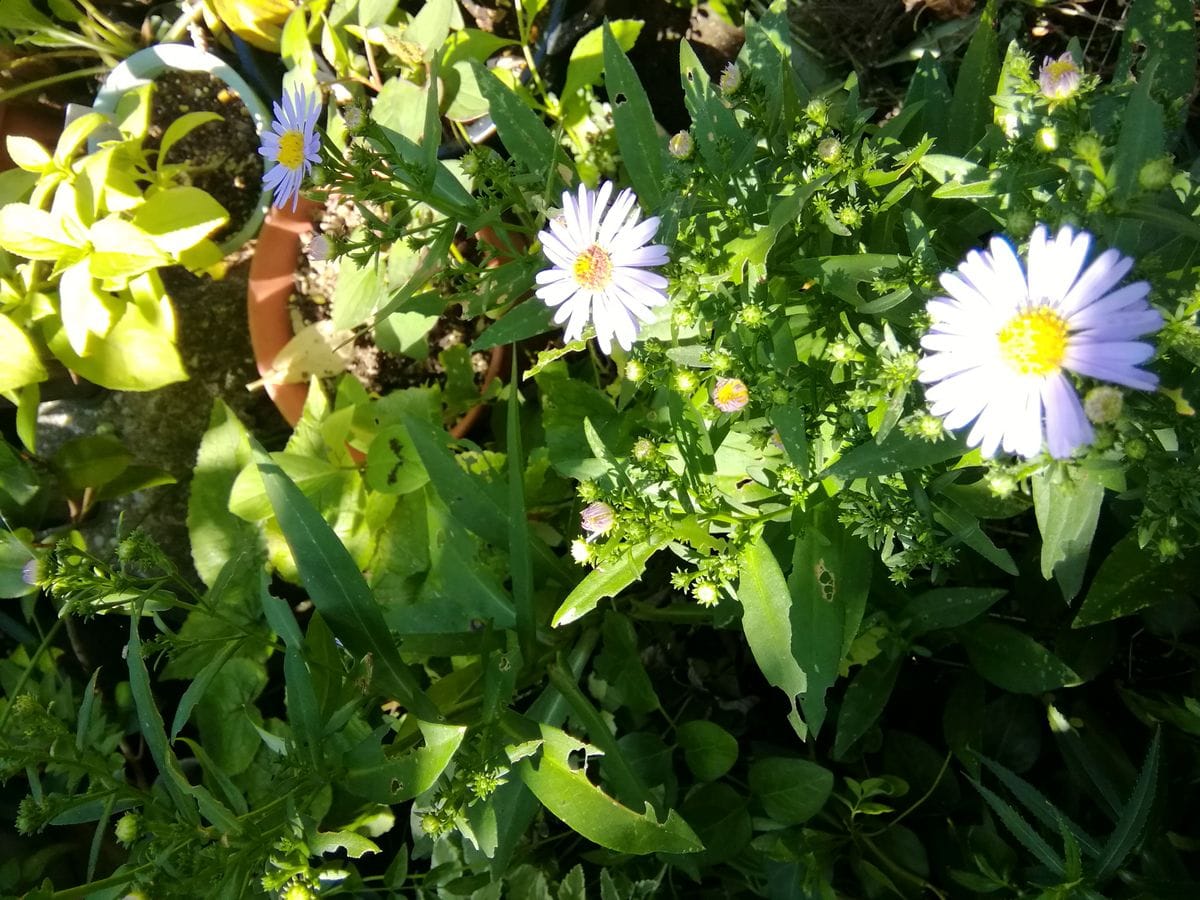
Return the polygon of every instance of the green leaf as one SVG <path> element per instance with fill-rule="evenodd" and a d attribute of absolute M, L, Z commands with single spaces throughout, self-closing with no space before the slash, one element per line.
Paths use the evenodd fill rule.
<path fill-rule="evenodd" d="M 578 99 L 577 93 L 588 87 L 597 85 L 600 81 L 602 74 L 607 75 L 606 35 L 611 35 L 623 52 L 633 47 L 643 27 L 644 22 L 634 19 L 607 20 L 603 26 L 592 29 L 577 40 L 569 56 L 565 81 L 560 97 L 564 106 L 575 105 Z"/>
<path fill-rule="evenodd" d="M 133 456 L 115 436 L 108 434 L 94 434 L 72 439 L 61 446 L 51 459 L 52 464 L 67 487 L 77 492 L 89 487 L 98 487 L 112 480 L 127 469 Z"/>
<path fill-rule="evenodd" d="M 176 256 L 193 247 L 222 225 L 228 221 L 228 215 L 222 206 L 203 190 L 189 185 L 159 191 L 148 198 L 133 214 L 132 224 L 150 236 L 154 244 L 162 251 Z"/>
<path fill-rule="evenodd" d="M 914 141 L 927 134 L 939 141 L 943 140 L 949 132 L 948 112 L 952 99 L 949 83 L 944 71 L 932 53 L 923 53 L 909 82 L 903 108 L 908 109 L 918 104 L 922 104 L 916 116 L 905 129 L 904 134 L 907 139 Z"/>
<path fill-rule="evenodd" d="M 0 313 L 0 344 L 5 350 L 0 356 L 0 392 L 15 390 L 25 385 L 46 380 L 48 375 L 28 334 L 14 323 L 8 316 Z"/>
<path fill-rule="evenodd" d="M 551 331 L 557 327 L 553 321 L 554 309 L 532 297 L 529 301 L 518 304 L 480 335 L 471 346 L 472 352 L 488 350 L 501 345 L 515 343 Z"/>
<path fill-rule="evenodd" d="M 400 424 L 387 427 L 378 432 L 372 440 L 368 450 L 365 477 L 368 486 L 375 491 L 391 494 L 407 494 L 428 484 L 429 478 L 407 428 Z"/>
<path fill-rule="evenodd" d="M 190 823 L 198 825 L 199 819 L 194 801 L 190 799 L 191 789 L 175 755 L 168 744 L 164 723 L 151 691 L 148 673 L 142 655 L 142 648 L 138 632 L 140 616 L 136 613 L 130 617 L 130 636 L 126 652 L 130 688 L 141 734 L 159 771 L 163 776 L 166 789 L 179 813 Z"/>
<path fill-rule="evenodd" d="M 698 149 L 708 166 L 715 172 L 731 172 L 739 168 L 753 151 L 754 143 L 749 132 L 739 126 L 733 113 L 718 97 L 702 64 L 688 41 L 680 41 L 680 69 L 686 107 L 693 120 L 692 135 Z"/>
<path fill-rule="evenodd" d="M 0 208 L 0 249 L 24 258 L 34 260 L 58 260 L 74 249 L 74 242 L 63 229 L 61 223 L 48 212 L 24 203 L 10 203 Z"/>
<path fill-rule="evenodd" d="M 1061 878 L 1065 872 L 1065 863 L 1038 832 L 1009 804 L 993 792 L 971 778 L 972 783 L 1011 833 L 1050 870 Z"/>
<path fill-rule="evenodd" d="M 218 113 L 211 111 L 195 111 L 186 113 L 173 120 L 163 134 L 159 147 L 156 168 L 161 168 L 174 145 L 200 126 L 215 121 L 223 121 L 223 117 Z"/>
<path fill-rule="evenodd" d="M 979 759 L 1013 794 L 1022 805 L 1039 821 L 1045 826 L 1060 831 L 1064 829 L 1072 836 L 1077 845 L 1082 847 L 1090 856 L 1096 856 L 1101 849 L 1092 837 L 1054 805 L 1032 785 L 1002 765 L 980 754 Z"/>
<path fill-rule="evenodd" d="M 976 31 L 963 59 L 948 112 L 948 122 L 952 123 L 946 141 L 949 152 L 963 155 L 980 140 L 993 117 L 992 95 L 996 89 L 1000 72 L 1000 62 L 998 44 L 991 15 L 986 13 L 980 17 Z"/>
<path fill-rule="evenodd" d="M 1082 628 L 1126 616 L 1153 605 L 1185 588 L 1190 578 L 1190 568 L 1186 563 L 1172 564 L 1161 562 L 1139 546 L 1137 528 L 1118 541 L 1099 568 L 1072 624 L 1072 628 Z"/>
<path fill-rule="evenodd" d="M 946 588 L 930 590 L 910 600 L 900 614 L 900 619 L 907 619 L 909 623 L 906 629 L 907 634 L 914 637 L 936 630 L 956 627 L 968 623 L 987 611 L 1007 592 L 1003 589 L 969 588 Z"/>
<path fill-rule="evenodd" d="M 748 643 L 758 665 L 767 681 L 785 692 L 791 707 L 788 719 L 798 736 L 803 740 L 807 735 L 807 729 L 799 714 L 797 706 L 798 698 L 807 691 L 807 676 L 792 653 L 791 595 L 775 556 L 762 538 L 758 537 L 745 550 L 742 557 L 742 571 L 738 589 L 738 597 L 743 608 L 742 625 Z"/>
<path fill-rule="evenodd" d="M 1189 96 L 1194 86 L 1197 65 L 1194 23 L 1195 7 L 1193 0 L 1131 0 L 1126 13 L 1121 45 L 1115 68 L 1116 73 L 1130 73 L 1135 59 L 1141 53 L 1138 72 L 1147 75 L 1152 65 L 1156 84 L 1165 97 L 1182 99 Z"/>
<path fill-rule="evenodd" d="M 251 457 L 247 431 L 223 400 L 217 399 L 214 403 L 207 430 L 201 439 L 188 497 L 187 524 L 193 562 L 197 572 L 207 586 L 212 587 L 223 566 L 243 547 L 256 544 L 258 537 L 256 528 L 229 511 L 230 493 L 238 473 L 249 464 Z"/>
<path fill-rule="evenodd" d="M 699 781 L 714 781 L 722 777 L 732 768 L 738 757 L 738 742 L 729 732 L 714 723 L 703 720 L 693 720 L 680 726 L 677 732 L 677 739 L 689 768 Z"/>
<path fill-rule="evenodd" d="M 586 891 L 584 871 L 582 864 L 577 864 L 563 879 L 558 888 L 556 900 L 586 900 Z"/>
<path fill-rule="evenodd" d="M 282 532 L 292 552 L 302 581 L 318 611 L 351 652 L 361 658 L 371 653 L 374 661 L 374 676 L 380 688 L 390 693 L 421 720 L 439 722 L 443 717 L 419 686 L 415 675 L 403 662 L 367 584 L 349 553 L 308 499 L 256 442 L 251 440 L 252 451 Z"/>
<path fill-rule="evenodd" d="M 819 731 L 826 715 L 825 693 L 838 677 L 839 665 L 857 633 L 865 607 L 873 566 L 873 554 L 864 542 L 854 537 L 836 521 L 831 503 L 808 512 L 803 522 L 803 533 L 797 538 L 788 586 L 792 598 L 791 615 L 791 642 L 794 658 L 807 675 L 807 687 L 800 699 L 808 726 L 815 736 Z"/>
<path fill-rule="evenodd" d="M 840 759 L 866 733 L 880 716 L 893 690 L 903 659 L 901 655 L 883 653 L 866 663 L 853 678 L 848 686 L 838 715 L 836 736 L 833 749 L 833 758 Z"/>
<path fill-rule="evenodd" d="M 1086 469 L 1073 469 L 1069 480 L 1060 469 L 1050 474 L 1041 471 L 1031 479 L 1036 518 L 1042 538 L 1041 571 L 1044 579 L 1057 579 L 1065 600 L 1070 601 L 1080 589 L 1104 494 L 1104 486 L 1096 476 Z"/>
<path fill-rule="evenodd" d="M 53 166 L 53 161 L 50 152 L 33 138 L 12 134 L 8 134 L 5 139 L 7 152 L 14 163 L 23 170 L 40 175 Z"/>
<path fill-rule="evenodd" d="M 621 156 L 640 201 L 647 209 L 656 210 L 662 206 L 663 149 L 647 94 L 625 52 L 632 46 L 632 40 L 626 42 L 626 36 L 614 35 L 605 25 L 603 51 L 606 89 L 611 100 L 614 129 Z"/>
<path fill-rule="evenodd" d="M 535 113 L 528 107 L 493 73 L 475 61 L 473 67 L 480 87 L 489 104 L 489 108 L 501 140 L 511 156 L 527 171 L 541 175 L 549 173 L 559 154 L 555 138 Z"/>
<path fill-rule="evenodd" d="M 984 678 L 1005 690 L 1017 693 L 1037 694 L 1082 683 L 1078 675 L 1059 659 L 1026 634 L 1010 626 L 991 622 L 983 622 L 966 627 L 959 634 L 974 669 Z"/>
<path fill-rule="evenodd" d="M 368 853 L 379 853 L 380 849 L 374 842 L 355 832 L 349 831 L 340 831 L 336 832 L 317 832 L 308 838 L 308 848 L 310 855 L 319 856 L 337 851 L 344 851 L 347 856 L 357 859 Z"/>
<path fill-rule="evenodd" d="M 141 391 L 153 390 L 175 382 L 186 380 L 188 375 L 183 366 L 174 342 L 173 332 L 161 324 L 151 322 L 134 303 L 129 305 L 103 341 L 89 341 L 88 356 L 82 357 L 72 348 L 64 328 L 49 333 L 47 343 L 52 353 L 68 368 L 94 383 L 112 390 Z"/>
<path fill-rule="evenodd" d="M 1113 875 L 1121 864 L 1142 838 L 1157 792 L 1160 744 L 1160 732 L 1156 731 L 1133 792 L 1124 807 L 1114 829 L 1099 855 L 1095 881 L 1099 884 Z"/>
<path fill-rule="evenodd" d="M 631 545 L 620 554 L 589 572 L 570 593 L 555 613 L 551 623 L 554 628 L 570 624 L 595 609 L 601 600 L 615 596 L 642 576 L 646 565 L 651 556 L 672 541 L 669 536 L 655 534 L 644 541 Z"/>
<path fill-rule="evenodd" d="M 911 437 L 898 430 L 892 430 L 881 444 L 871 441 L 850 449 L 828 468 L 824 474 L 848 480 L 875 475 L 892 474 L 932 465 L 961 456 L 968 451 L 961 439 L 944 439 L 933 443 L 918 437 Z"/>
<path fill-rule="evenodd" d="M 524 479 L 525 461 L 522 444 L 520 406 L 522 399 L 519 387 L 517 358 L 514 352 L 510 377 L 506 434 L 509 490 L 508 494 L 509 548 L 509 570 L 511 578 L 516 624 L 522 654 L 527 659 L 532 659 L 535 653 L 535 627 L 534 592 L 530 529 L 527 514 Z"/>
<path fill-rule="evenodd" d="M 0 598 L 16 598 L 26 596 L 39 590 L 38 585 L 27 580 L 25 576 L 26 566 L 37 558 L 33 552 L 19 536 L 9 531 L 0 531 Z"/>
<path fill-rule="evenodd" d="M 374 257 L 361 265 L 350 256 L 340 258 L 337 282 L 331 304 L 334 330 L 352 329 L 369 321 L 377 308 L 387 299 L 387 282 L 378 257 Z"/>
<path fill-rule="evenodd" d="M 643 816 L 616 802 L 588 780 L 585 767 L 572 762 L 580 755 L 586 757 L 600 755 L 596 748 L 574 739 L 559 729 L 543 723 L 539 725 L 542 741 L 540 752 L 519 762 L 515 768 L 522 781 L 546 808 L 577 833 L 598 845 L 620 853 L 643 854 L 659 852 L 688 853 L 702 850 L 703 846 L 687 823 L 672 809 L 662 823 L 656 820 L 650 807 Z"/>
<path fill-rule="evenodd" d="M 832 793 L 834 778 L 829 770 L 807 760 L 783 757 L 771 757 L 754 762 L 749 768 L 749 781 L 751 793 L 762 806 L 767 815 L 781 824 L 792 825 L 804 823 L 819 813 Z"/>
<path fill-rule="evenodd" d="M 456 754 L 466 733 L 465 726 L 439 725 L 419 720 L 418 725 L 424 741 L 423 745 L 398 756 L 392 754 L 380 743 L 385 727 L 368 736 L 344 755 L 343 763 L 346 767 L 345 784 L 347 789 L 357 795 L 374 801 L 394 804 L 407 802 L 432 788 Z"/>
<path fill-rule="evenodd" d="M 228 643 L 221 647 L 195 678 L 191 682 L 180 699 L 171 726 L 170 737 L 173 741 L 187 723 L 196 704 L 202 700 L 213 679 L 233 654 L 240 646 L 236 643 Z"/>
<path fill-rule="evenodd" d="M 1143 164 L 1162 156 L 1165 140 L 1163 109 L 1150 95 L 1150 78 L 1144 78 L 1136 86 L 1122 112 L 1120 129 L 1112 170 L 1115 197 L 1121 201 L 1128 201 L 1138 190 L 1138 176 Z"/>

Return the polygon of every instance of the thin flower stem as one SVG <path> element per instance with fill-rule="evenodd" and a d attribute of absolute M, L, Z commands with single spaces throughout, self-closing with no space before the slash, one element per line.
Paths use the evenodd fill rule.
<path fill-rule="evenodd" d="M 13 689 L 9 694 L 9 701 L 0 713 L 0 732 L 2 732 L 7 721 L 13 705 L 12 701 L 21 694 L 22 690 L 34 671 L 41 656 L 47 649 L 62 627 L 64 627 L 65 619 L 59 618 L 52 627 L 30 659 L 28 665 L 18 679 Z"/>
<path fill-rule="evenodd" d="M 101 65 L 60 74 L 24 84 L 20 86 L 0 93 L 0 102 L 5 102 L 21 95 L 42 89 L 51 85 L 79 78 L 105 74 L 110 71 L 110 67 Z"/>

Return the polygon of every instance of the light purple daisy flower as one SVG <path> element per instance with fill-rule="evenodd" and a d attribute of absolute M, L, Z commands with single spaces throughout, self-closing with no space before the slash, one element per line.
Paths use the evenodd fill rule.
<path fill-rule="evenodd" d="M 1066 371 L 1136 389 L 1153 390 L 1158 377 L 1136 367 L 1154 355 L 1153 345 L 1134 339 L 1155 332 L 1162 326 L 1162 316 L 1145 300 L 1150 286 L 1144 281 L 1117 287 L 1134 262 L 1110 248 L 1085 267 L 1093 237 L 1064 226 L 1053 239 L 1041 224 L 1031 236 L 1025 269 L 1009 241 L 994 237 L 987 251 L 972 250 L 956 271 L 942 274 L 940 281 L 948 296 L 935 297 L 926 305 L 934 323 L 921 342 L 927 353 L 919 364 L 919 380 L 930 385 L 925 391 L 933 414 L 943 418 L 947 428 L 957 430 L 974 423 L 967 437 L 968 446 L 979 446 L 984 457 L 993 457 L 999 449 L 1030 459 L 1040 453 L 1044 443 L 1055 458 L 1066 458 L 1093 439 L 1093 431 Z"/>
<path fill-rule="evenodd" d="M 651 309 L 667 302 L 665 277 L 646 268 L 669 262 L 665 246 L 647 243 L 654 237 L 661 220 L 655 216 L 639 222 L 641 215 L 635 194 L 629 189 L 622 190 L 609 207 L 614 185 L 605 180 L 595 192 L 580 184 L 576 198 L 567 190 L 562 195 L 562 215 L 550 220 L 548 229 L 538 233 L 551 267 L 538 273 L 536 295 L 549 306 L 559 308 L 553 319 L 558 324 L 566 323 L 564 341 L 578 340 L 590 319 L 603 353 L 611 354 L 613 339 L 625 350 L 630 350 L 640 327 L 638 323 L 653 321 Z"/>
<path fill-rule="evenodd" d="M 273 103 L 275 120 L 272 124 L 272 131 L 265 133 L 259 152 L 268 162 L 276 164 L 264 175 L 264 188 L 274 191 L 273 205 L 282 209 L 290 198 L 293 212 L 297 207 L 302 181 L 314 164 L 320 161 L 320 139 L 316 132 L 316 123 L 321 111 L 321 106 L 317 96 L 307 94 L 302 85 L 293 93 L 285 92 L 281 103 Z"/>
<path fill-rule="evenodd" d="M 1045 57 L 1039 71 L 1039 85 L 1044 96 L 1053 101 L 1063 100 L 1073 95 L 1080 85 L 1082 75 L 1069 50 L 1056 59 Z"/>

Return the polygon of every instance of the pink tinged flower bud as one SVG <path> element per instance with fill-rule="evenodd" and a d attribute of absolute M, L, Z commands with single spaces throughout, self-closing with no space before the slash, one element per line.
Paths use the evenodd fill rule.
<path fill-rule="evenodd" d="M 749 393 L 746 384 L 739 379 L 719 378 L 712 392 L 712 402 L 721 412 L 730 413 L 739 411 L 747 405 L 749 400 Z"/>
<path fill-rule="evenodd" d="M 580 515 L 581 528 L 592 538 L 605 534 L 612 529 L 615 519 L 614 509 L 603 501 L 597 501 L 584 508 Z"/>
<path fill-rule="evenodd" d="M 1056 59 L 1045 57 L 1039 72 L 1039 85 L 1044 96 L 1051 100 L 1065 100 L 1076 92 L 1080 84 L 1082 74 L 1068 50 Z"/>
<path fill-rule="evenodd" d="M 742 73 L 736 62 L 730 62 L 725 67 L 722 72 L 719 82 L 719 88 L 723 95 L 727 96 L 731 96 L 737 92 L 742 83 Z"/>

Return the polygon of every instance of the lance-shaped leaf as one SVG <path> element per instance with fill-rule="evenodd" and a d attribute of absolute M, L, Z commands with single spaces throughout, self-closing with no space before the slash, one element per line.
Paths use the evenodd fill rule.
<path fill-rule="evenodd" d="M 279 525 L 295 559 L 301 579 L 318 611 L 351 652 L 360 658 L 371 654 L 374 661 L 374 677 L 381 689 L 392 694 L 421 720 L 439 722 L 444 718 L 420 688 L 415 675 L 401 660 L 398 648 L 363 576 L 349 553 L 309 500 L 256 441 L 252 441 L 253 454 Z"/>

